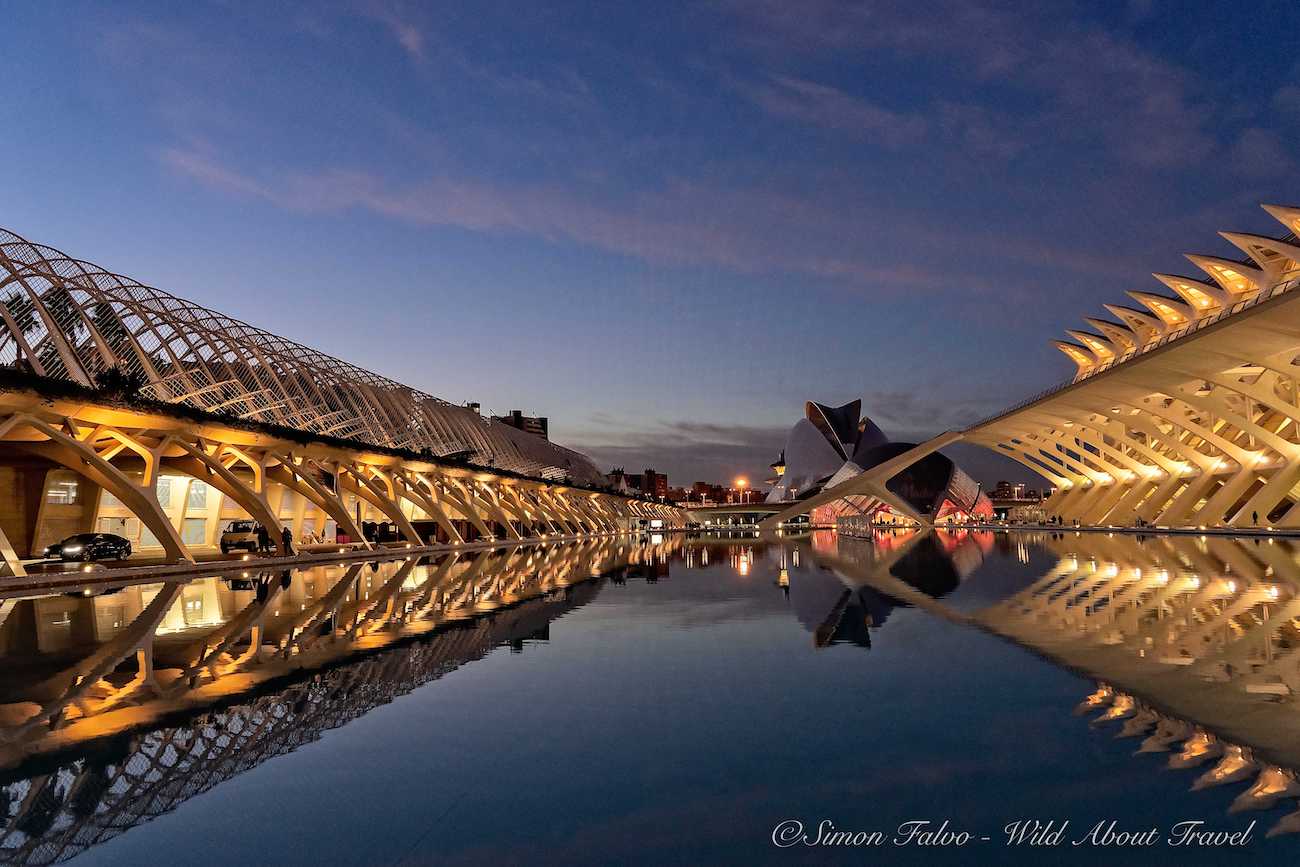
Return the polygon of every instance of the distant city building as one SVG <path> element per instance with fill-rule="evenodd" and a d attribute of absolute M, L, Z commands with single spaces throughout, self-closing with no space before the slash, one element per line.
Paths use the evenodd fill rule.
<path fill-rule="evenodd" d="M 639 492 L 650 496 L 667 499 L 669 495 L 669 488 L 667 476 L 652 469 L 647 469 L 641 474 L 627 474 L 622 466 L 613 469 L 605 475 L 606 480 L 609 485 L 620 492 Z"/>
<path fill-rule="evenodd" d="M 549 440 L 548 417 L 525 416 L 521 410 L 511 410 L 508 415 L 491 417 L 493 421 L 508 425 L 519 430 L 535 435 L 545 440 Z"/>
<path fill-rule="evenodd" d="M 618 467 L 605 474 L 606 481 L 610 487 L 621 493 L 629 493 L 633 491 L 639 491 L 640 487 L 640 481 L 639 477 L 635 475 L 629 476 L 622 467 Z"/>
<path fill-rule="evenodd" d="M 642 473 L 640 488 L 642 492 L 648 495 L 661 498 L 667 498 L 669 488 L 667 476 L 648 468 Z"/>
<path fill-rule="evenodd" d="M 724 488 L 722 502 L 736 504 L 762 502 L 764 499 L 764 493 L 748 488 Z"/>
<path fill-rule="evenodd" d="M 1023 483 L 1014 483 L 1007 481 L 999 481 L 991 494 L 991 498 L 995 501 L 1018 502 L 1039 502 L 1041 498 L 1038 489 L 1029 488 Z"/>
<path fill-rule="evenodd" d="M 1023 483 L 1015 483 L 1007 481 L 999 481 L 990 495 L 996 518 L 1024 523 L 1032 523 L 1045 521 L 1047 516 L 1041 506 L 1043 496 L 1038 489 L 1028 487 Z"/>
<path fill-rule="evenodd" d="M 689 489 L 677 488 L 671 489 L 668 499 L 673 502 L 687 504 L 692 503 L 696 504 L 719 505 L 762 502 L 764 497 L 763 493 L 749 488 L 735 488 L 697 480 Z"/>
<path fill-rule="evenodd" d="M 693 498 L 705 502 L 720 503 L 725 501 L 725 489 L 721 485 L 705 482 L 696 481 L 692 487 Z"/>

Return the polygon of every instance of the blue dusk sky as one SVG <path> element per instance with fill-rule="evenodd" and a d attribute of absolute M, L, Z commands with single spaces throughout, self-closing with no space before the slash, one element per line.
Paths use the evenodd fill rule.
<path fill-rule="evenodd" d="M 611 465 L 666 470 L 675 484 L 763 475 L 807 398 L 835 405 L 862 396 L 865 411 L 896 439 L 918 438 L 968 423 L 1070 375 L 1072 367 L 1048 342 L 1132 288 L 1158 289 L 1150 271 L 1194 272 L 1181 252 L 1233 252 L 1216 230 L 1280 232 L 1258 203 L 1300 203 L 1300 8 L 1293 2 L 842 3 L 829 0 L 676 3 L 354 2 L 77 3 L 12 0 L 0 6 L 0 226 L 450 399 L 549 415 L 553 437 Z M 976 461 L 986 482 L 1001 470 Z"/>

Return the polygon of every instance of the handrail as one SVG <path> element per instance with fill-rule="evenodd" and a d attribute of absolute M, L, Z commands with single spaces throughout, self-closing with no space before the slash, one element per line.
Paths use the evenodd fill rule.
<path fill-rule="evenodd" d="M 1300 287 L 1300 276 L 1294 276 L 1298 271 L 1289 271 L 1274 285 L 1205 317 L 1200 318 L 1176 331 L 1163 335 L 1156 340 L 1141 347 L 1135 348 L 1077 375 L 1072 379 L 1043 390 L 970 426 L 967 430 L 981 427 L 1015 412 L 1065 389 L 1139 356 L 1181 339 L 1221 320 Z"/>

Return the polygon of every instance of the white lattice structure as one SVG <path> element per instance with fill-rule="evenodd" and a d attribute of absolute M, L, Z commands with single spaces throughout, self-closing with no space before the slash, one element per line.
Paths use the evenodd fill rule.
<path fill-rule="evenodd" d="M 458 406 L 281 337 L 0 229 L 0 365 L 18 366 L 37 374 L 91 385 L 109 367 L 143 379 L 145 396 L 209 411 L 378 446 L 424 451 L 540 478 L 569 479 L 585 486 L 604 482 L 601 473 L 587 457 L 506 425 L 486 421 L 473 409 Z"/>

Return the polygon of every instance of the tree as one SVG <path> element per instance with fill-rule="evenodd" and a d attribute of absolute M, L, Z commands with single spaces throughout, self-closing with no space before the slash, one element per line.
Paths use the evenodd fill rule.
<path fill-rule="evenodd" d="M 112 304 L 106 301 L 99 301 L 93 305 L 90 317 L 95 327 L 116 359 L 121 362 L 128 344 L 128 332 L 126 327 L 122 322 Z"/>
<path fill-rule="evenodd" d="M 40 298 L 40 302 L 70 347 L 75 344 L 84 325 L 77 311 L 76 305 L 67 289 L 56 285 L 49 288 Z M 67 371 L 52 335 L 47 335 L 39 355 L 42 366 L 48 374 L 69 376 L 71 372 Z"/>
<path fill-rule="evenodd" d="M 34 306 L 29 297 L 25 293 L 13 292 L 3 299 L 3 304 L 17 327 L 24 336 L 37 329 Z M 30 363 L 24 359 L 22 345 L 15 339 L 16 351 L 16 367 L 30 367 Z"/>
<path fill-rule="evenodd" d="M 147 379 L 142 372 L 127 370 L 119 364 L 101 371 L 95 376 L 95 386 L 106 395 L 124 398 L 134 398 L 147 384 Z"/>

